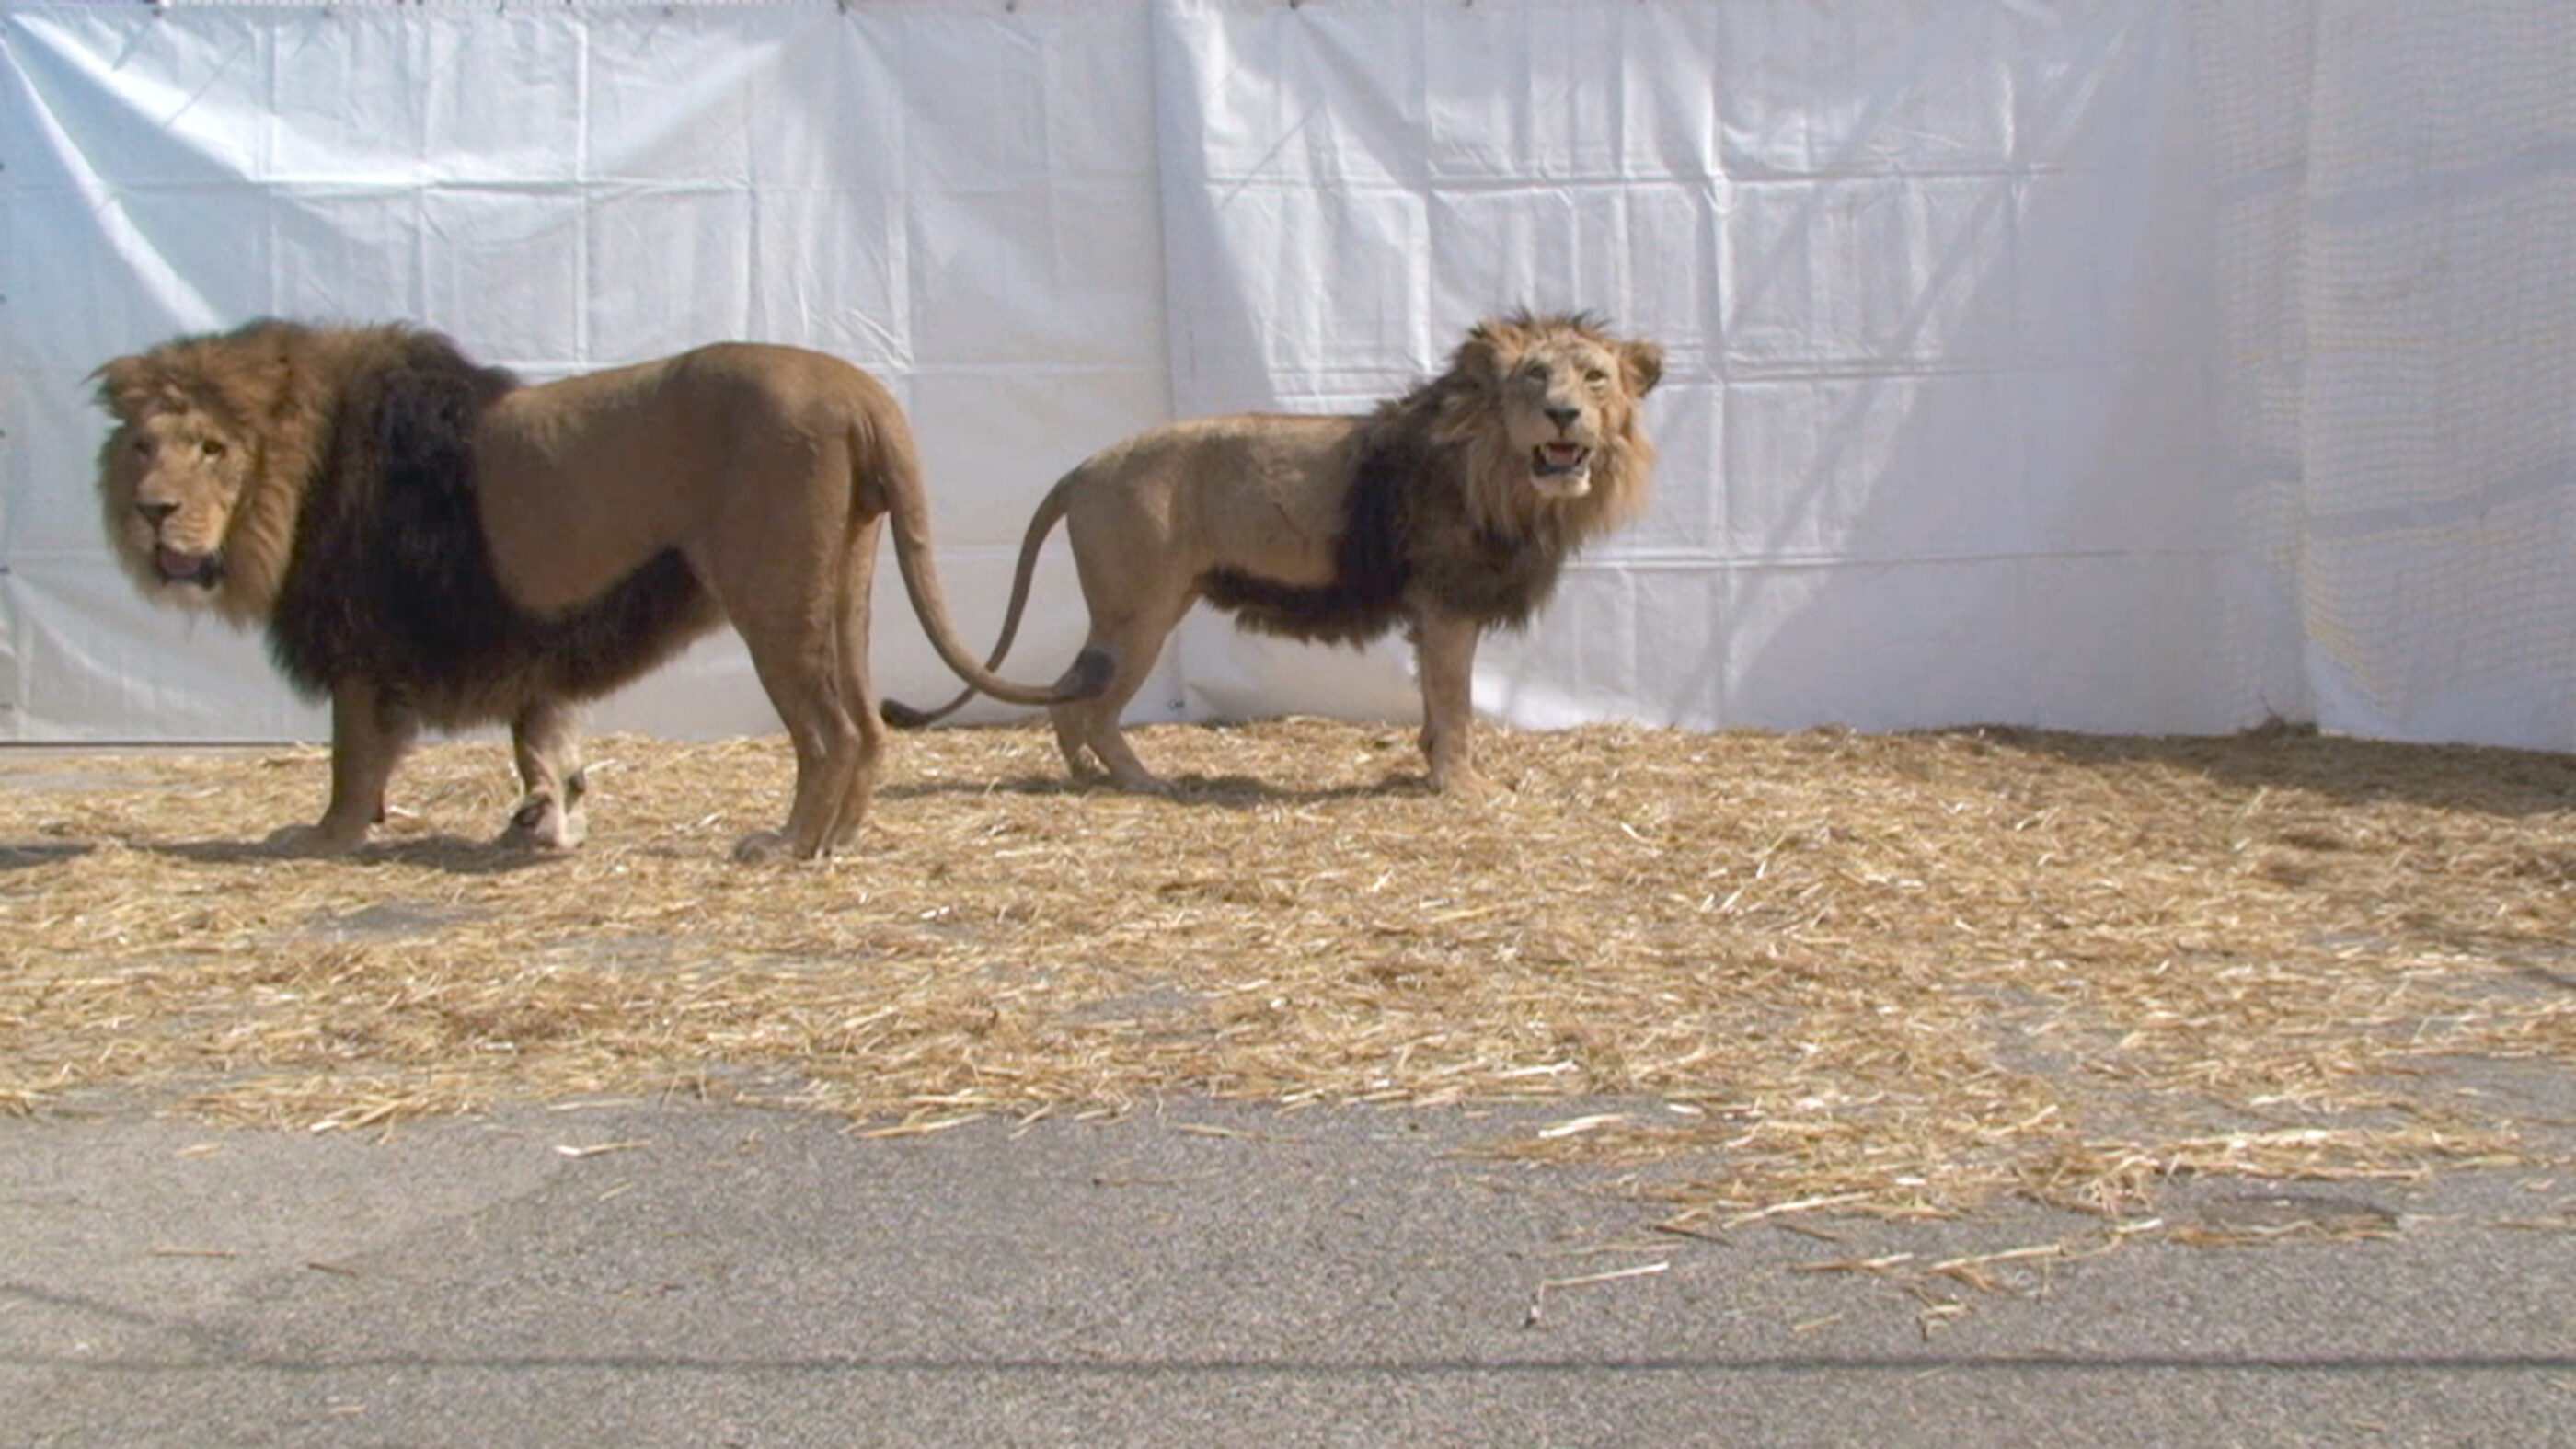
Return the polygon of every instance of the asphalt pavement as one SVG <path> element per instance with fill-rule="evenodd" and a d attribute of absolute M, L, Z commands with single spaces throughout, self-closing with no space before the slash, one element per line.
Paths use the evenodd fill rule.
<path fill-rule="evenodd" d="M 223 1446 L 1481 1445 L 2047 1446 L 2537 1446 L 2576 1444 L 2576 1168 L 2462 1171 L 2415 1183 L 2178 1183 L 2147 1230 L 2016 1205 L 1965 1221 L 1761 1220 L 1700 1238 L 1657 1230 L 1661 1211 L 1608 1170 L 1500 1161 L 1477 1149 L 1578 1110 L 1269 1109 L 1182 1100 L 1112 1121 L 981 1122 L 923 1138 L 866 1138 L 834 1118 L 701 1104 L 563 1103 L 352 1135 L 226 1129 L 101 1102 L 0 1122 L 0 1445 Z M 2568 1155 L 2576 1094 L 2559 1072 L 2514 1080 L 2535 1138 Z"/>

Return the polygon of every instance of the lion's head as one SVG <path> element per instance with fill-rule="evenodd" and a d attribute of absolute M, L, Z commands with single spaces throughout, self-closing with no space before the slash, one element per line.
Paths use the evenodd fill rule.
<path fill-rule="evenodd" d="M 296 489 L 322 440 L 319 411 L 298 385 L 295 355 L 311 334 L 290 324 L 261 323 L 225 338 L 186 338 L 104 364 L 96 373 L 97 397 L 116 422 L 99 455 L 98 489 L 107 532 L 119 560 L 147 595 L 209 608 L 241 623 L 265 617 L 291 545 Z M 248 350 L 212 345 L 243 339 L 272 343 Z"/>
<path fill-rule="evenodd" d="M 1584 535 L 1618 525 L 1641 508 L 1653 454 L 1638 421 L 1638 403 L 1662 377 L 1663 353 L 1653 342 L 1616 340 L 1586 315 L 1536 317 L 1526 313 L 1483 322 L 1459 346 L 1443 379 L 1445 398 L 1438 427 L 1445 439 L 1464 445 L 1470 459 L 1470 503 L 1483 525 L 1516 534 L 1531 532 L 1554 515 Z"/>

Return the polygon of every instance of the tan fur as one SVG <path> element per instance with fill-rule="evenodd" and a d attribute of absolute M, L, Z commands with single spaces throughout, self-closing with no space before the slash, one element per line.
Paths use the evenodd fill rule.
<path fill-rule="evenodd" d="M 746 837 L 738 856 L 822 856 L 847 842 L 866 812 L 883 739 L 865 653 L 877 530 L 889 518 L 909 598 L 940 654 L 979 688 L 1029 704 L 1056 701 L 1085 687 L 1074 673 L 1052 691 L 995 678 L 958 643 L 931 562 L 928 512 L 910 430 L 895 400 L 870 376 L 830 356 L 785 347 L 727 344 L 644 364 L 502 393 L 470 426 L 473 495 L 488 549 L 489 573 L 517 611 L 496 627 L 532 632 L 675 552 L 698 583 L 654 638 L 630 639 L 632 657 L 655 660 L 728 617 L 742 637 L 794 744 L 798 778 L 785 828 Z M 331 441 L 336 409 L 371 372 L 396 366 L 407 328 L 322 329 L 267 322 L 218 336 L 180 339 L 99 369 L 99 396 L 118 424 L 101 453 L 100 498 L 114 551 L 147 595 L 208 608 L 234 624 L 277 627 L 306 502 L 338 487 L 347 444 Z M 333 794 L 321 822 L 287 843 L 336 851 L 358 845 L 381 814 L 385 783 L 419 728 L 508 720 L 527 792 L 509 835 L 557 847 L 580 840 L 573 704 L 557 671 L 396 687 L 364 667 L 325 681 L 333 707 Z"/>
<path fill-rule="evenodd" d="M 1185 421 L 1148 431 L 1102 450 L 1063 478 L 1039 505 L 1025 534 L 1003 633 L 989 661 L 998 665 L 1017 630 L 1042 542 L 1058 521 L 1066 522 L 1091 623 L 1085 657 L 1106 656 L 1111 682 L 1092 698 L 1051 708 L 1061 752 L 1077 777 L 1095 760 L 1117 786 L 1140 791 L 1166 788 L 1128 748 L 1118 717 L 1148 674 L 1169 632 L 1218 577 L 1242 575 L 1316 601 L 1340 596 L 1350 584 L 1341 541 L 1364 454 L 1389 448 L 1430 461 L 1402 480 L 1415 520 L 1395 547 L 1408 561 L 1399 616 L 1415 641 L 1425 714 L 1421 741 L 1436 788 L 1467 793 L 1487 788 L 1472 762 L 1470 672 L 1481 630 L 1509 618 L 1463 606 L 1436 579 L 1473 573 L 1491 549 L 1544 568 L 1543 598 L 1559 560 L 1583 542 L 1632 518 L 1644 505 L 1653 456 L 1636 405 L 1661 377 L 1662 353 L 1653 343 L 1613 340 L 1584 319 L 1519 317 L 1484 322 L 1459 347 L 1446 374 L 1370 416 L 1233 415 Z M 1358 639 L 1371 626 L 1310 626 L 1264 619 L 1249 610 L 1248 624 L 1304 637 Z M 972 692 L 927 715 L 889 705 L 899 723 L 924 723 L 956 709 Z M 1538 452 L 1553 445 L 1583 450 L 1579 467 Z"/>

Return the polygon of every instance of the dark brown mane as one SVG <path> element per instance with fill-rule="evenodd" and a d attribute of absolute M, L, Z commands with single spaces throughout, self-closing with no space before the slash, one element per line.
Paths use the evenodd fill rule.
<path fill-rule="evenodd" d="M 713 604 L 677 552 L 662 553 L 601 598 L 558 618 L 534 619 L 509 602 L 498 586 L 476 512 L 472 433 L 485 408 L 519 384 L 507 371 L 476 365 L 440 334 L 404 329 L 341 378 L 327 453 L 306 491 L 292 558 L 267 629 L 274 661 L 299 689 L 318 695 L 346 676 L 373 676 L 433 723 L 450 726 L 506 716 L 529 688 L 576 698 L 594 697 L 652 668 L 717 620 Z"/>

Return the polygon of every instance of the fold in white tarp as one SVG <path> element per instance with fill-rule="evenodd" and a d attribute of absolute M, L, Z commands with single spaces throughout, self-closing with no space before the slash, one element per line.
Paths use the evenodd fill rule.
<path fill-rule="evenodd" d="M 2576 748 L 2571 321 L 2576 11 L 2270 3 L 1542 0 L 1051 0 L 731 6 L 47 5 L 0 3 L 0 738 L 221 738 L 319 734 L 246 640 L 144 605 L 105 556 L 87 478 L 102 426 L 80 378 L 114 353 L 259 314 L 424 320 L 535 378 L 746 336 L 826 348 L 881 374 L 911 411 L 936 488 L 942 568 L 971 640 L 990 637 L 1026 510 L 1060 472 L 1104 442 L 1167 417 L 1230 409 L 1357 410 L 1433 371 L 1477 316 L 1518 306 L 1587 309 L 1667 347 L 1667 380 L 1645 409 L 1664 456 L 1651 514 L 1582 558 L 1535 627 L 1486 645 L 1479 706 L 1528 726 L 1617 717 L 1698 727 L 2018 722 L 2109 731 L 2226 731 L 2274 714 L 2374 734 Z M 1201 614 L 1177 636 L 1140 713 L 1232 717 L 1291 711 L 1402 717 L 1415 708 L 1400 640 L 1363 652 L 1261 642 Z M 774 727 L 736 646 L 716 640 L 601 710 L 603 725 L 703 735 Z M 1013 673 L 1050 678 L 1081 637 L 1081 606 L 1059 540 Z M 889 693 L 939 698 L 951 687 L 890 589 L 874 642 Z"/>

